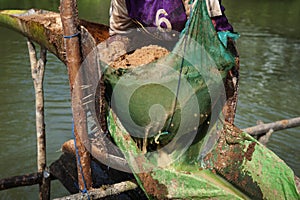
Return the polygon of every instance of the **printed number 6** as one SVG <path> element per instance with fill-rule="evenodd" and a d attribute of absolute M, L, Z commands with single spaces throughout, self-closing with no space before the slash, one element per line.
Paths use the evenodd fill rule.
<path fill-rule="evenodd" d="M 160 31 L 165 32 L 165 28 L 162 27 L 162 24 L 165 23 L 167 31 L 171 31 L 172 30 L 172 26 L 170 22 L 166 17 L 167 15 L 168 17 L 168 13 L 163 9 L 159 9 L 156 14 L 156 25 Z M 161 17 L 159 16 L 164 15 Z"/>

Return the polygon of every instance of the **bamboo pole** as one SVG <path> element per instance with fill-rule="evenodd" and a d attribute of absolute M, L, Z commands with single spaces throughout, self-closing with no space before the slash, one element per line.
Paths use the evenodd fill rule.
<path fill-rule="evenodd" d="M 60 12 L 63 29 L 64 37 L 69 36 L 64 40 L 66 51 L 66 62 L 68 70 L 69 78 L 69 82 L 71 91 L 72 99 L 72 108 L 81 102 L 74 102 L 74 96 L 76 96 L 76 99 L 81 99 L 82 93 L 79 88 L 74 88 L 75 79 L 80 68 L 82 58 L 80 49 L 79 30 L 78 26 L 79 26 L 78 14 L 76 0 L 60 0 Z M 85 115 L 84 110 L 79 113 L 73 113 L 73 118 L 75 118 L 74 115 L 79 115 L 83 121 L 80 126 L 78 122 L 74 121 L 74 133 L 76 142 L 76 146 L 78 150 L 77 162 L 78 178 L 78 184 L 80 190 L 89 189 L 92 185 L 91 171 L 90 164 L 91 160 L 90 155 L 82 141 L 87 138 L 81 138 L 79 137 L 87 136 L 86 132 Z"/>
<path fill-rule="evenodd" d="M 247 128 L 243 129 L 243 131 L 255 136 L 266 133 L 270 130 L 276 131 L 286 129 L 295 127 L 300 126 L 300 117 L 296 117 L 296 118 L 287 119 L 274 122 L 265 124 L 262 124 Z"/>
<path fill-rule="evenodd" d="M 104 187 L 106 188 L 93 189 L 89 191 L 89 195 L 90 199 L 98 199 L 106 197 L 111 197 L 112 195 L 116 195 L 126 191 L 132 190 L 137 188 L 138 187 L 137 184 L 131 181 L 125 181 L 123 182 L 117 183 L 113 185 L 109 186 Z M 85 195 L 81 193 L 77 193 L 79 194 L 74 194 L 69 196 L 53 199 L 56 200 L 88 200 L 88 197 Z"/>
<path fill-rule="evenodd" d="M 46 169 L 46 136 L 45 132 L 44 113 L 44 94 L 43 87 L 44 73 L 46 61 L 46 54 L 47 52 L 45 48 L 41 47 L 40 54 L 40 58 L 38 61 L 34 44 L 29 40 L 27 42 L 31 67 L 32 78 L 34 83 L 35 92 L 36 122 L 37 146 L 37 167 L 39 173 L 43 173 L 43 177 L 41 182 L 39 185 L 39 198 L 45 200 L 50 198 L 50 173 Z"/>

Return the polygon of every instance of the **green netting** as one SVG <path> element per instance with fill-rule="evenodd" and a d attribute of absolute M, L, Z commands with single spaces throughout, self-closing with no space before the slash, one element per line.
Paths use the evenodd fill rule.
<path fill-rule="evenodd" d="M 111 87 L 111 102 L 113 109 L 125 128 L 129 131 L 131 135 L 142 138 L 146 135 L 153 139 L 158 136 L 159 132 L 169 133 L 159 137 L 162 143 L 170 141 L 176 135 L 178 137 L 197 130 L 213 111 L 216 117 L 223 106 L 218 104 L 220 97 L 224 97 L 225 90 L 223 85 L 223 81 L 227 73 L 235 64 L 233 56 L 228 52 L 220 41 L 209 17 L 206 8 L 205 2 L 199 0 L 196 5 L 191 17 L 182 33 L 180 38 L 173 50 L 169 55 L 155 62 L 132 69 L 118 70 L 109 68 L 106 73 L 106 81 Z"/>
<path fill-rule="evenodd" d="M 227 73 L 235 64 L 234 58 L 225 48 L 219 40 L 206 9 L 205 1 L 197 1 L 190 19 L 187 23 L 185 28 L 182 32 L 179 40 L 169 55 L 155 62 L 135 68 L 115 70 L 117 69 L 108 68 L 105 74 L 105 80 L 107 84 L 111 86 L 111 94 L 109 94 L 112 108 L 117 117 L 120 122 L 111 132 L 118 145 L 124 152 L 127 151 L 126 158 L 132 162 L 133 171 L 138 172 L 141 170 L 134 167 L 136 160 L 131 157 L 137 155 L 143 151 L 149 151 L 146 155 L 147 162 L 143 163 L 146 171 L 155 166 L 165 167 L 184 154 L 196 137 L 197 143 L 201 149 L 202 141 L 206 134 L 208 120 L 213 121 L 218 117 L 224 102 L 219 100 L 225 97 L 225 91 L 223 83 L 225 77 Z M 139 150 L 133 142 L 129 144 L 129 137 L 118 139 L 116 135 L 116 129 L 119 129 L 130 134 L 134 138 L 141 138 L 143 145 Z M 200 152 L 195 152 L 192 160 L 196 160 L 199 156 Z M 166 157 L 160 157 L 166 152 Z"/>

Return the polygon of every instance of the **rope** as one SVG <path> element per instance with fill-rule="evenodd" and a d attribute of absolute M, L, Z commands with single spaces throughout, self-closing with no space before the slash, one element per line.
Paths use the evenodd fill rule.
<path fill-rule="evenodd" d="M 78 32 L 72 35 L 67 36 L 63 36 L 63 38 L 68 39 L 70 39 L 74 37 L 79 36 L 80 32 Z"/>
<path fill-rule="evenodd" d="M 173 119 L 175 114 L 176 105 L 178 101 L 179 92 L 180 88 L 182 73 L 183 68 L 184 58 L 182 58 L 180 67 L 178 83 L 177 82 L 177 87 L 175 99 L 172 115 L 166 130 L 168 130 L 162 133 L 169 133 L 168 131 L 172 124 Z M 192 17 L 193 13 L 192 10 L 192 6 L 191 8 L 191 12 L 190 12 L 191 14 L 188 20 L 187 21 L 186 25 L 187 29 L 185 34 L 187 35 L 189 32 L 189 27 Z M 185 38 L 184 44 L 184 48 L 183 53 L 185 53 L 187 45 L 187 38 Z"/>
<path fill-rule="evenodd" d="M 88 191 L 86 186 L 86 182 L 84 177 L 83 170 L 81 163 L 79 154 L 76 142 L 74 126 L 74 122 L 72 119 L 72 135 L 74 139 L 74 144 L 76 153 L 77 161 L 77 165 L 80 167 L 81 177 L 83 181 L 84 185 L 84 189 L 82 190 L 80 190 L 80 188 L 77 184 L 79 191 L 80 191 L 84 194 L 86 194 L 88 198 L 88 200 L 90 200 L 90 195 L 89 197 Z"/>

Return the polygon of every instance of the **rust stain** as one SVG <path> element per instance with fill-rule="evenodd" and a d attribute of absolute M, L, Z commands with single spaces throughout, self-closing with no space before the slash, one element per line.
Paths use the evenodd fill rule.
<path fill-rule="evenodd" d="M 165 199 L 168 193 L 167 187 L 164 185 L 159 183 L 158 180 L 154 179 L 151 175 L 153 173 L 142 173 L 138 175 L 142 182 L 145 189 L 147 193 L 154 196 L 155 197 L 159 199 Z"/>
<path fill-rule="evenodd" d="M 237 139 L 241 139 L 237 135 L 241 132 L 235 127 L 230 127 L 226 126 L 223 130 L 220 131 L 220 136 L 217 147 L 203 160 L 207 163 L 209 163 L 214 166 L 212 166 L 212 171 L 224 177 L 228 181 L 234 185 L 250 197 L 254 199 L 262 199 L 263 195 L 261 190 L 257 184 L 252 178 L 251 175 L 244 171 L 243 164 L 244 159 L 251 161 L 254 150 L 255 152 L 255 147 L 256 143 L 254 142 L 249 145 L 245 152 L 245 145 L 240 142 L 233 142 Z M 230 141 L 229 138 L 235 138 L 235 140 Z"/>
<path fill-rule="evenodd" d="M 253 160 L 252 159 L 252 155 L 255 150 L 255 146 L 256 144 L 257 143 L 253 142 L 250 144 L 249 145 L 245 153 L 245 158 L 249 161 Z"/>
<path fill-rule="evenodd" d="M 152 177 L 152 174 L 156 173 L 154 172 L 150 172 L 148 173 L 141 173 L 137 174 L 140 180 L 141 181 L 146 192 L 148 194 L 157 198 L 158 199 L 165 199 L 168 194 L 168 192 L 167 188 L 164 184 L 158 183 L 160 182 Z M 136 162 L 137 166 L 140 171 L 143 171 L 144 167 L 143 168 L 143 163 L 145 163 L 145 157 L 141 156 L 137 158 L 136 157 Z"/>

